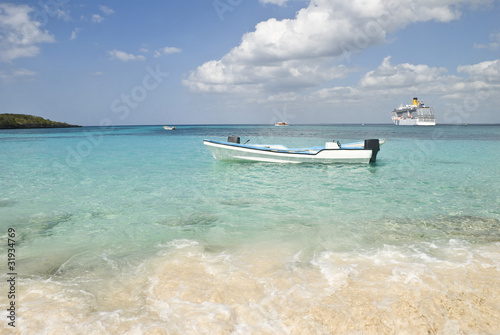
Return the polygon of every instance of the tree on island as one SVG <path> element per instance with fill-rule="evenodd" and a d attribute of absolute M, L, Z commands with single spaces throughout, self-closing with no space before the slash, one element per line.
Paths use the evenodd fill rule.
<path fill-rule="evenodd" d="M 0 129 L 11 129 L 34 128 L 59 128 L 82 127 L 78 125 L 72 125 L 67 123 L 61 122 L 52 121 L 41 117 L 31 115 L 17 114 L 12 114 L 7 113 L 3 114 L 0 114 Z"/>

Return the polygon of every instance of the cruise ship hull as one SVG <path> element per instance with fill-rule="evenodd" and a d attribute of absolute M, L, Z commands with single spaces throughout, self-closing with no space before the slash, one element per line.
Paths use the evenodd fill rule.
<path fill-rule="evenodd" d="M 414 119 L 408 119 L 394 120 L 393 118 L 393 122 L 395 125 L 408 126 L 435 126 L 436 124 L 435 120 L 433 121 L 425 121 Z"/>

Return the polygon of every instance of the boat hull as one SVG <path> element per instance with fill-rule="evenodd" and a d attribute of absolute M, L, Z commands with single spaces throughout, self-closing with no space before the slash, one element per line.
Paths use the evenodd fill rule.
<path fill-rule="evenodd" d="M 270 162 L 271 163 L 320 163 L 324 164 L 341 163 L 369 163 L 374 154 L 374 150 L 361 147 L 350 147 L 343 149 L 331 149 L 321 148 L 304 150 L 283 149 L 261 146 L 251 146 L 228 142 L 224 142 L 204 140 L 204 143 L 208 148 L 215 159 L 226 161 Z"/>

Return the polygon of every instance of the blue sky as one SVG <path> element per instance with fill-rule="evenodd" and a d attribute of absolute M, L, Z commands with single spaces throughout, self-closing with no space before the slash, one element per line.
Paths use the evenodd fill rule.
<path fill-rule="evenodd" d="M 14 2 L 0 2 L 0 113 L 34 114 L 55 120 L 86 125 L 169 124 L 270 124 L 282 119 L 290 123 L 390 123 L 390 111 L 402 103 L 410 103 L 414 96 L 434 107 L 438 123 L 500 123 L 500 2 L 491 0 L 401 0 L 397 1 L 365 0 L 213 0 L 125 1 L 23 0 Z"/>

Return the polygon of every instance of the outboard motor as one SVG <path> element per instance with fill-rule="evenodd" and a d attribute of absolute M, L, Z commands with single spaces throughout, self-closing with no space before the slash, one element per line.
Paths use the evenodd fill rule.
<path fill-rule="evenodd" d="M 371 164 L 372 163 L 376 162 L 376 158 L 377 154 L 380 149 L 379 139 L 369 139 L 364 141 L 364 146 L 365 150 L 367 149 L 371 149 L 372 151 L 372 156 L 370 160 Z"/>
<path fill-rule="evenodd" d="M 228 138 L 227 142 L 240 144 L 240 137 L 236 136 L 228 136 Z"/>

